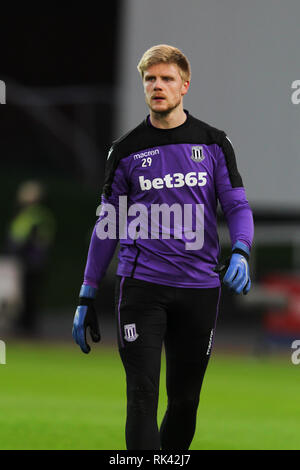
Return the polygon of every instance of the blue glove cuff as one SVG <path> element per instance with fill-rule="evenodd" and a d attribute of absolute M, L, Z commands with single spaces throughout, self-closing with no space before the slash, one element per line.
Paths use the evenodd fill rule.
<path fill-rule="evenodd" d="M 247 261 L 249 260 L 250 252 L 250 250 L 247 245 L 242 242 L 238 241 L 234 244 L 234 245 L 232 249 L 232 253 L 238 253 L 246 257 Z"/>
<path fill-rule="evenodd" d="M 91 286 L 83 284 L 81 287 L 79 297 L 83 297 L 88 298 L 95 299 L 96 295 L 97 289 Z"/>

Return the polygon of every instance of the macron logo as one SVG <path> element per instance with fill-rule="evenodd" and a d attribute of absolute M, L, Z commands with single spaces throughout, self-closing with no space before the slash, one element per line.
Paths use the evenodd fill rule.
<path fill-rule="evenodd" d="M 152 156 L 156 155 L 160 153 L 159 149 L 153 149 L 155 150 L 151 150 L 137 154 L 136 154 L 133 156 L 135 160 L 138 159 L 150 156 Z"/>

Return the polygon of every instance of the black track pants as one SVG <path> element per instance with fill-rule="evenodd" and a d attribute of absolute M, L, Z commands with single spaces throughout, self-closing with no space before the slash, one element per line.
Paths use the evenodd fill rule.
<path fill-rule="evenodd" d="M 126 372 L 127 394 L 126 444 L 128 450 L 188 450 L 195 432 L 197 411 L 201 386 L 210 355 L 217 316 L 220 296 L 220 288 L 212 288 L 202 289 L 169 287 L 127 277 L 117 276 L 115 295 L 115 302 L 118 336 L 119 351 Z M 166 358 L 166 381 L 168 400 L 168 406 L 159 430 L 157 422 L 157 413 L 162 346 L 164 343 Z"/>

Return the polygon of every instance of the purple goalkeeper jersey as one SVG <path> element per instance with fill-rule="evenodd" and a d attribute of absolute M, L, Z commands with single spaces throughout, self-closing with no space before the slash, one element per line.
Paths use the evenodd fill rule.
<path fill-rule="evenodd" d="M 217 263 L 220 250 L 217 228 L 217 207 L 219 202 L 228 225 L 232 245 L 241 240 L 251 250 L 253 235 L 253 219 L 241 177 L 238 171 L 233 147 L 225 133 L 195 118 L 186 111 L 187 119 L 182 125 L 169 129 L 152 127 L 149 116 L 137 127 L 113 143 L 109 153 L 101 202 L 101 212 L 94 229 L 90 244 L 83 283 L 97 288 L 106 271 L 118 243 L 120 244 L 117 274 L 164 285 L 191 288 L 207 288 L 220 286 L 219 276 L 213 270 Z"/>

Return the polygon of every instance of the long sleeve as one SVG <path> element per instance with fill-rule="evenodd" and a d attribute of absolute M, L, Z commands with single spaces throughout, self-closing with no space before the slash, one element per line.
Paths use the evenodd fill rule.
<path fill-rule="evenodd" d="M 254 233 L 253 215 L 247 199 L 245 190 L 242 179 L 238 171 L 233 146 L 228 138 L 224 133 L 224 138 L 219 151 L 216 173 L 216 186 L 217 196 L 220 202 L 229 230 L 232 246 L 238 241 L 245 243 L 251 250 Z"/>
<path fill-rule="evenodd" d="M 101 280 L 105 274 L 116 249 L 118 243 L 119 233 L 119 196 L 128 194 L 128 186 L 125 173 L 125 169 L 122 163 L 122 159 L 119 163 L 112 148 L 109 154 L 105 171 L 105 179 L 103 191 L 101 198 L 101 209 L 100 214 L 96 222 L 91 238 L 84 275 L 84 284 L 97 288 Z M 110 228 L 106 238 L 104 238 L 105 228 Z"/>
<path fill-rule="evenodd" d="M 104 276 L 106 272 L 111 260 L 113 256 L 118 243 L 118 239 L 112 239 L 108 238 L 104 239 L 99 239 L 97 232 L 97 226 L 104 216 L 100 216 L 96 223 L 92 234 L 88 252 L 87 260 L 84 275 L 84 284 L 89 285 L 97 289 L 101 280 Z"/>

